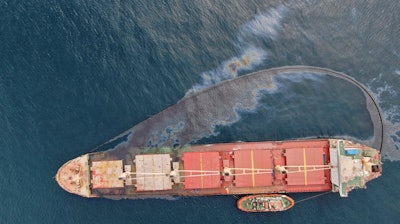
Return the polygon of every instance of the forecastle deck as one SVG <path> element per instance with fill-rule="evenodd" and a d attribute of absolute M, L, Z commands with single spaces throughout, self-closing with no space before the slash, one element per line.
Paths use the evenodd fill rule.
<path fill-rule="evenodd" d="M 239 194 L 301 192 L 340 191 L 342 196 L 347 196 L 348 187 L 342 183 L 352 183 L 349 178 L 363 180 L 363 184 L 351 187 L 364 187 L 366 182 L 379 176 L 381 171 L 379 152 L 371 148 L 358 144 L 342 140 L 319 139 L 318 140 L 285 141 L 263 142 L 245 142 L 192 146 L 180 149 L 166 148 L 158 148 L 148 149 L 145 155 L 141 151 L 133 148 L 128 151 L 115 153 L 110 151 L 89 154 L 87 164 L 89 173 L 86 177 L 89 184 L 90 193 L 85 195 L 75 192 L 86 197 L 101 197 L 126 198 L 144 196 L 176 195 L 189 196 Z M 352 169 L 353 164 L 349 161 L 366 157 L 365 162 L 359 159 L 358 173 L 340 182 L 338 175 L 344 173 L 348 169 Z M 341 158 L 337 152 L 338 145 L 342 147 L 343 156 L 348 158 Z M 346 156 L 347 148 L 351 151 L 350 156 Z M 332 155 L 331 149 L 332 147 L 336 153 Z M 59 181 L 61 186 L 67 186 Z M 334 155 L 333 163 L 330 159 Z"/>

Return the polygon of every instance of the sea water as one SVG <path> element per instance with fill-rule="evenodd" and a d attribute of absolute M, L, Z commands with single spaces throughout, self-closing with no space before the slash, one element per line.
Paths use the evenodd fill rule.
<path fill-rule="evenodd" d="M 45 0 L 20 2 L 0 1 L 0 150 L 0 223 L 341 223 L 397 223 L 400 195 L 398 191 L 400 161 L 400 104 L 398 98 L 400 83 L 400 13 L 400 4 L 396 1 L 268 1 L 130 1 L 113 1 L 109 2 L 81 1 L 62 2 Z M 58 168 L 65 162 L 84 153 L 193 93 L 203 90 L 222 81 L 263 69 L 298 64 L 325 67 L 346 73 L 365 85 L 374 93 L 384 114 L 386 145 L 382 152 L 385 156 L 382 177 L 367 184 L 368 189 L 352 191 L 347 199 L 333 193 L 301 202 L 289 211 L 276 214 L 247 214 L 236 210 L 236 198 L 229 196 L 190 198 L 135 200 L 86 199 L 67 193 L 58 186 L 54 178 Z M 362 98 L 354 88 L 334 79 L 320 79 L 280 80 L 281 90 L 261 97 L 258 106 L 251 111 L 240 111 L 240 119 L 216 126 L 213 134 L 198 142 L 270 140 L 327 135 L 344 135 L 359 139 L 371 138 L 371 124 Z M 290 194 L 298 201 L 316 194 Z M 315 111 L 319 105 L 324 109 Z"/>

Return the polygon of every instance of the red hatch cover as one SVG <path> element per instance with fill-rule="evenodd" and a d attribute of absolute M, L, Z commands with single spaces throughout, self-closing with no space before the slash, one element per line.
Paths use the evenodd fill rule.
<path fill-rule="evenodd" d="M 185 173 L 184 171 L 185 180 L 184 184 L 186 189 L 219 188 L 221 184 L 220 178 L 221 176 L 220 172 L 221 170 L 220 160 L 219 152 L 187 152 L 183 154 L 184 167 Z"/>
<path fill-rule="evenodd" d="M 291 148 L 286 150 L 285 154 L 286 158 L 286 166 L 298 166 L 297 172 L 288 172 L 286 180 L 289 185 L 305 185 L 320 184 L 324 184 L 325 182 L 324 170 L 312 170 L 314 165 L 324 165 L 323 152 L 323 148 Z M 296 168 L 291 168 L 292 171 Z"/>
<path fill-rule="evenodd" d="M 235 176 L 235 185 L 238 187 L 245 187 L 268 186 L 272 186 L 272 175 L 273 165 L 270 150 L 239 150 L 234 152 L 234 162 L 235 170 L 234 168 Z"/>

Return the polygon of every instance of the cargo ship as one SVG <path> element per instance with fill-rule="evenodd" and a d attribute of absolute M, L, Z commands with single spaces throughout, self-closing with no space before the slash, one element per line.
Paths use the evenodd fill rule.
<path fill-rule="evenodd" d="M 381 156 L 378 150 L 352 141 L 340 139 L 308 139 L 302 140 L 255 142 L 242 142 L 187 146 L 179 148 L 165 147 L 142 149 L 133 147 L 118 151 L 112 150 L 89 153 L 69 161 L 61 167 L 56 175 L 56 179 L 59 185 L 68 192 L 89 198 L 103 197 L 112 199 L 175 196 L 237 195 L 268 194 L 306 192 L 338 192 L 341 197 L 347 197 L 350 190 L 357 188 L 366 188 L 366 183 L 382 175 L 382 169 Z"/>

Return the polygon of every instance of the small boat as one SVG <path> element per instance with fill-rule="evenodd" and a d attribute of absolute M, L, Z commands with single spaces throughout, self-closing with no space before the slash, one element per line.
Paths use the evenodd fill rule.
<path fill-rule="evenodd" d="M 237 207 L 241 210 L 247 212 L 278 212 L 287 210 L 294 206 L 295 203 L 293 199 L 285 195 L 279 194 L 261 194 L 257 195 L 250 195 L 239 199 L 237 203 Z"/>

